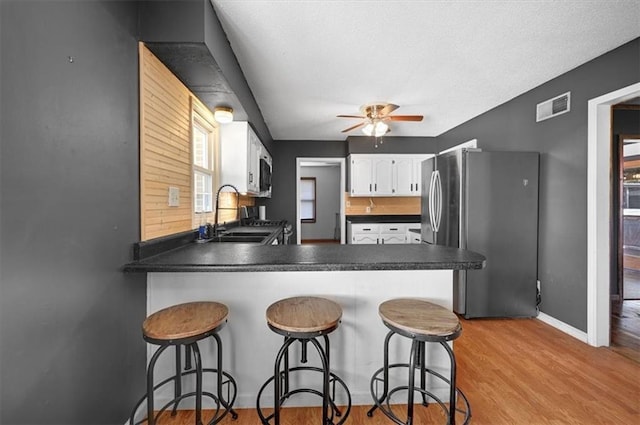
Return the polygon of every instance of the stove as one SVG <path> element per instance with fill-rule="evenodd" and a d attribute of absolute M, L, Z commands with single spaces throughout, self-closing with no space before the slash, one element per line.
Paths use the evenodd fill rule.
<path fill-rule="evenodd" d="M 251 227 L 278 227 L 282 228 L 282 235 L 280 243 L 287 244 L 289 243 L 289 239 L 292 233 L 292 226 L 285 220 L 271 220 L 267 219 L 263 220 L 258 219 L 258 207 L 252 206 L 243 206 L 241 209 L 241 225 Z"/>
<path fill-rule="evenodd" d="M 265 220 L 253 219 L 249 219 L 243 222 L 243 225 L 251 227 L 283 227 L 287 224 L 287 220 Z"/>

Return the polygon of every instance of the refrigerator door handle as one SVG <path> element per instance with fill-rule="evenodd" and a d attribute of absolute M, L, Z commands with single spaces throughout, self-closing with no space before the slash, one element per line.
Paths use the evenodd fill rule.
<path fill-rule="evenodd" d="M 438 199 L 438 230 L 439 230 L 441 223 L 442 214 L 443 210 L 443 196 L 442 185 L 439 171 L 438 170 L 437 177 Z"/>
<path fill-rule="evenodd" d="M 434 205 L 434 221 L 433 219 L 434 227 L 434 231 L 438 233 L 440 226 L 441 222 L 442 210 L 442 188 L 441 183 L 440 174 L 437 169 L 434 173 L 433 193 Z"/>
<path fill-rule="evenodd" d="M 431 174 L 430 178 L 428 196 L 428 207 L 429 219 L 432 231 L 436 232 L 435 227 L 436 226 L 434 214 L 435 210 L 434 205 L 435 200 L 434 198 L 435 170 Z"/>

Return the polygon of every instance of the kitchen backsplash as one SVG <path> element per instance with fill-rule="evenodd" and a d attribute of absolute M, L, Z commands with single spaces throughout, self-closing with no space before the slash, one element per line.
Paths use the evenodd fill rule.
<path fill-rule="evenodd" d="M 345 192 L 345 215 L 419 215 L 421 211 L 420 205 L 421 197 L 353 197 L 349 196 L 348 192 Z"/>

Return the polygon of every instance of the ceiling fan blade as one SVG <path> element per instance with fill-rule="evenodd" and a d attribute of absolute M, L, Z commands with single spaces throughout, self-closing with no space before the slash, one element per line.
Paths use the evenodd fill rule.
<path fill-rule="evenodd" d="M 393 121 L 422 121 L 424 116 L 420 115 L 395 115 L 391 116 L 388 116 L 384 118 Z"/>
<path fill-rule="evenodd" d="M 344 130 L 341 131 L 344 133 L 345 133 L 360 127 L 365 125 L 365 123 L 363 122 L 348 128 Z"/>
<path fill-rule="evenodd" d="M 386 104 L 383 108 L 378 111 L 378 116 L 383 116 L 387 115 L 392 112 L 399 108 L 399 106 L 394 104 Z"/>
<path fill-rule="evenodd" d="M 367 118 L 363 116 L 353 115 L 337 115 L 337 117 L 346 118 L 355 118 L 362 119 Z"/>

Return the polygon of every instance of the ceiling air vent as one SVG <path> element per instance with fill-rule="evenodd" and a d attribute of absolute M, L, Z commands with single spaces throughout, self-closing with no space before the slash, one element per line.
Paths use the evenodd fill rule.
<path fill-rule="evenodd" d="M 565 113 L 570 111 L 570 92 L 568 92 L 538 104 L 536 110 L 536 123 Z"/>

